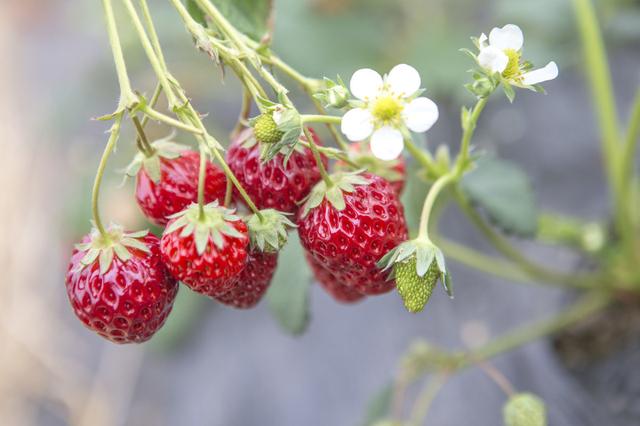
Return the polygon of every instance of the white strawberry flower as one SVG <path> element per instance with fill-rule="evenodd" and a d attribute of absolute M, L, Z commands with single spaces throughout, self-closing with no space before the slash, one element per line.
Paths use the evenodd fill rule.
<path fill-rule="evenodd" d="M 355 72 L 350 81 L 350 89 L 353 96 L 358 99 L 356 107 L 348 111 L 342 118 L 341 129 L 348 139 L 355 142 L 365 140 L 370 137 L 370 145 L 372 153 L 381 160 L 394 160 L 400 155 L 404 147 L 404 135 L 407 129 L 418 133 L 426 132 L 434 125 L 439 116 L 438 107 L 433 101 L 425 97 L 417 97 L 420 93 L 421 79 L 416 69 L 406 64 L 396 65 L 384 78 L 374 70 L 365 68 Z"/>
<path fill-rule="evenodd" d="M 547 81 L 555 79 L 558 75 L 558 68 L 555 62 L 551 61 L 544 67 L 540 69 L 529 71 L 527 66 L 521 62 L 522 49 L 524 41 L 523 33 L 517 25 L 509 24 L 501 28 L 493 28 L 488 37 L 483 33 L 478 40 L 480 52 L 477 57 L 478 64 L 490 73 L 498 73 L 511 84 L 520 87 L 529 87 Z"/>

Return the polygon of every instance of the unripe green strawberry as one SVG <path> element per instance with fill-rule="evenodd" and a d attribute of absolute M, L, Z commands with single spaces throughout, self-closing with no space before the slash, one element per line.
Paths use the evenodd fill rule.
<path fill-rule="evenodd" d="M 546 413 L 546 409 L 543 401 L 535 395 L 530 393 L 521 393 L 511 396 L 503 408 L 503 415 L 505 426 L 547 426 Z"/>
<path fill-rule="evenodd" d="M 424 276 L 420 277 L 417 272 L 417 261 L 415 255 L 408 259 L 408 260 L 394 264 L 394 269 L 397 287 L 398 291 L 402 298 L 406 308 L 409 312 L 416 313 L 423 310 L 431 295 L 441 274 L 437 266 L 437 262 L 433 260 L 427 272 Z"/>
<path fill-rule="evenodd" d="M 284 134 L 282 131 L 278 130 L 278 127 L 271 113 L 264 113 L 255 119 L 254 126 L 254 135 L 258 141 L 267 144 L 274 144 L 280 141 Z"/>

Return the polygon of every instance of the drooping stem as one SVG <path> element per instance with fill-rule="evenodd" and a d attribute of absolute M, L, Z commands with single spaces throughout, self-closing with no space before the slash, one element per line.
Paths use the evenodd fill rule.
<path fill-rule="evenodd" d="M 103 5 L 108 35 L 120 88 L 120 97 L 118 107 L 118 111 L 134 106 L 138 102 L 138 98 L 133 91 L 131 85 L 128 75 L 115 19 L 111 0 L 103 0 Z"/>
<path fill-rule="evenodd" d="M 139 147 L 144 155 L 148 157 L 152 156 L 154 151 L 148 140 L 142 124 L 136 115 L 132 115 L 132 120 L 136 129 L 137 134 L 136 141 L 139 142 Z"/>
<path fill-rule="evenodd" d="M 226 186 L 225 196 L 224 201 L 224 206 L 228 208 L 232 200 L 233 190 L 233 184 L 230 179 L 227 179 Z"/>
<path fill-rule="evenodd" d="M 242 102 L 241 107 L 236 125 L 233 130 L 231 134 L 232 138 L 236 137 L 245 127 L 247 124 L 251 110 L 251 104 L 252 94 L 246 87 L 243 91 Z"/>
<path fill-rule="evenodd" d="M 622 160 L 622 170 L 623 196 L 624 200 L 628 200 L 632 199 L 630 191 L 631 191 L 634 173 L 633 172 L 633 168 L 635 161 L 638 143 L 640 138 L 640 87 L 636 93 L 634 103 L 629 121 L 629 124 L 625 141 L 624 149 L 621 160 Z"/>
<path fill-rule="evenodd" d="M 304 126 L 304 133 L 307 140 L 309 144 L 309 147 L 313 155 L 322 178 L 328 188 L 332 188 L 334 184 L 327 172 L 322 161 L 322 158 L 320 153 L 309 130 Z"/>
<path fill-rule="evenodd" d="M 333 124 L 327 123 L 326 125 L 340 149 L 346 152 L 348 151 L 349 147 L 340 133 Z M 312 92 L 307 92 L 309 96 L 317 111 L 321 114 L 326 114 L 326 110 L 322 105 L 319 100 L 314 97 Z"/>
<path fill-rule="evenodd" d="M 168 79 L 164 65 L 158 57 L 154 48 L 131 1 L 132 0 L 122 0 L 126 8 L 144 50 L 155 72 L 168 100 L 169 108 L 173 110 L 180 106 L 173 89 Z"/>
<path fill-rule="evenodd" d="M 121 124 L 124 114 L 123 110 L 115 115 L 113 124 L 110 130 L 110 135 L 101 158 L 94 181 L 92 193 L 92 214 L 95 225 L 101 235 L 105 240 L 108 239 L 108 235 L 101 219 L 99 211 L 99 199 L 101 184 L 108 159 L 113 151 L 119 136 Z"/>
<path fill-rule="evenodd" d="M 461 141 L 460 150 L 456 163 L 455 169 L 457 178 L 460 178 L 465 169 L 469 158 L 470 143 L 476 128 L 478 120 L 488 101 L 488 97 L 485 97 L 478 100 L 472 111 L 469 119 L 467 123 L 464 123 L 463 133 Z"/>
<path fill-rule="evenodd" d="M 160 65 L 164 68 L 166 73 L 166 64 L 164 59 L 164 55 L 161 48 L 158 35 L 153 23 L 148 5 L 146 0 L 139 0 L 139 4 L 140 4 L 147 29 L 150 39 L 152 45 L 159 60 Z"/>
<path fill-rule="evenodd" d="M 200 144 L 199 148 L 200 154 L 199 164 L 198 187 L 198 203 L 200 215 L 200 220 L 203 220 L 205 217 L 204 207 L 205 201 L 205 193 L 206 171 L 206 165 L 207 158 L 206 147 L 204 144 Z"/>
<path fill-rule="evenodd" d="M 409 152 L 425 169 L 425 170 L 429 171 L 434 169 L 434 162 L 432 158 L 429 153 L 417 147 L 414 143 L 410 136 L 406 135 L 404 140 L 405 146 Z"/>
<path fill-rule="evenodd" d="M 157 111 L 148 106 L 143 107 L 139 110 L 152 119 L 166 124 L 175 128 L 192 133 L 196 135 L 202 135 L 203 133 L 202 129 L 199 129 L 188 124 L 182 122 Z"/>
<path fill-rule="evenodd" d="M 444 188 L 455 180 L 455 173 L 447 173 L 436 180 L 429 190 L 424 202 L 420 221 L 418 238 L 426 239 L 429 240 L 428 231 L 430 215 L 438 196 Z"/>
<path fill-rule="evenodd" d="M 157 84 L 154 90 L 152 97 L 149 102 L 149 106 L 152 110 L 154 108 L 159 100 L 160 96 L 162 92 L 162 86 L 159 84 Z M 150 117 L 149 116 L 145 114 L 143 117 L 141 123 L 143 129 L 147 124 Z"/>

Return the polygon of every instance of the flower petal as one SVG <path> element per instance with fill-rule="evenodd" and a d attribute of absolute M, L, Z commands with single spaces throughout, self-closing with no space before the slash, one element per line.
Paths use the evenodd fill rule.
<path fill-rule="evenodd" d="M 482 48 L 487 46 L 487 41 L 488 39 L 485 33 L 482 33 L 479 38 L 478 41 L 480 48 Z"/>
<path fill-rule="evenodd" d="M 370 145 L 371 150 L 374 156 L 382 160 L 388 161 L 396 159 L 401 153 L 404 147 L 403 137 L 400 131 L 390 126 L 384 126 L 374 132 L 371 138 Z"/>
<path fill-rule="evenodd" d="M 506 68 L 508 64 L 509 60 L 508 56 L 500 49 L 493 46 L 489 46 L 482 49 L 478 55 L 477 59 L 480 66 L 494 73 L 502 73 Z"/>
<path fill-rule="evenodd" d="M 341 124 L 341 130 L 350 141 L 360 141 L 369 137 L 373 131 L 373 118 L 369 110 L 360 108 L 355 108 L 350 110 L 343 116 Z"/>
<path fill-rule="evenodd" d="M 352 76 L 350 82 L 350 88 L 352 95 L 361 100 L 364 100 L 375 97 L 383 84 L 383 80 L 379 73 L 371 69 L 366 68 L 356 71 Z"/>
<path fill-rule="evenodd" d="M 524 40 L 522 30 L 516 25 L 508 24 L 501 28 L 493 28 L 489 35 L 489 42 L 491 46 L 504 50 L 505 49 L 512 49 L 518 51 L 522 48 Z"/>
<path fill-rule="evenodd" d="M 420 133 L 428 130 L 435 124 L 439 117 L 439 111 L 437 105 L 432 100 L 425 97 L 419 97 L 410 102 L 403 111 L 403 116 L 405 123 L 410 130 Z"/>
<path fill-rule="evenodd" d="M 524 85 L 533 85 L 547 81 L 555 79 L 558 75 L 559 72 L 556 63 L 552 61 L 548 63 L 545 67 L 532 71 L 526 73 L 522 76 Z"/>
<path fill-rule="evenodd" d="M 400 96 L 410 96 L 420 89 L 421 81 L 420 75 L 416 69 L 409 65 L 403 64 L 399 64 L 391 70 L 387 78 L 387 82 L 394 93 Z"/>

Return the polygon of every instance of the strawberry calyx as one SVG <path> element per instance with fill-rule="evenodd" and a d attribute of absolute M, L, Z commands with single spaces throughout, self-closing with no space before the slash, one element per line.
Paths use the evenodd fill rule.
<path fill-rule="evenodd" d="M 183 152 L 189 149 L 187 146 L 176 143 L 170 140 L 174 136 L 173 134 L 161 139 L 153 142 L 151 145 L 152 150 L 150 155 L 140 152 L 137 153 L 132 161 L 125 170 L 126 177 L 134 177 L 143 169 L 155 184 L 161 179 L 161 159 L 167 159 L 169 160 L 179 158 Z"/>
<path fill-rule="evenodd" d="M 77 268 L 79 271 L 92 264 L 97 260 L 100 268 L 100 274 L 106 273 L 109 269 L 115 256 L 124 263 L 131 259 L 133 255 L 132 250 L 137 250 L 148 254 L 152 252 L 141 239 L 147 236 L 150 231 L 146 230 L 128 233 L 123 231 L 123 228 L 118 225 L 112 224 L 103 236 L 94 225 L 89 236 L 89 241 L 85 243 L 80 243 L 75 246 L 77 250 L 85 253 Z"/>
<path fill-rule="evenodd" d="M 441 250 L 430 241 L 423 238 L 418 238 L 403 243 L 390 251 L 378 262 L 378 267 L 385 271 L 391 269 L 389 279 L 395 279 L 398 291 L 407 309 L 411 312 L 419 312 L 423 310 L 430 297 L 433 290 L 439 278 L 449 297 L 453 297 L 450 275 L 447 271 L 444 256 Z"/>
<path fill-rule="evenodd" d="M 262 218 L 254 214 L 249 217 L 246 221 L 249 233 L 250 243 L 251 250 L 257 249 L 261 252 L 272 253 L 278 252 L 286 243 L 287 239 L 287 228 L 295 228 L 295 224 L 288 219 L 285 213 L 272 209 L 266 209 L 260 211 Z"/>
<path fill-rule="evenodd" d="M 229 223 L 241 220 L 240 217 L 236 216 L 234 210 L 228 209 L 220 206 L 217 200 L 206 205 L 201 209 L 197 203 L 194 203 L 184 210 L 168 217 L 172 221 L 163 233 L 167 234 L 181 230 L 180 237 L 183 238 L 193 235 L 197 251 L 199 255 L 204 254 L 207 248 L 210 238 L 218 249 L 222 249 L 225 244 L 223 235 L 238 238 L 245 237 Z"/>
<path fill-rule="evenodd" d="M 341 211 L 346 207 L 344 197 L 344 193 L 350 193 L 355 191 L 355 187 L 361 185 L 366 185 L 370 183 L 368 179 L 362 175 L 362 171 L 354 172 L 338 172 L 329 176 L 332 185 L 329 186 L 326 181 L 321 181 L 314 187 L 305 201 L 303 206 L 302 217 L 306 216 L 310 210 L 320 205 L 325 198 L 336 210 Z"/>

